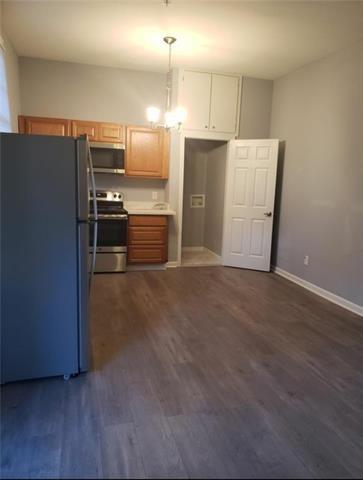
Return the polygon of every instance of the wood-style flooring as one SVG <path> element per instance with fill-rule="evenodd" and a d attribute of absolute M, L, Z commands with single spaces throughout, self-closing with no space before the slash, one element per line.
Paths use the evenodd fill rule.
<path fill-rule="evenodd" d="M 363 477 L 363 319 L 328 302 L 276 275 L 221 267 L 206 267 L 147 272 L 130 272 L 124 275 L 97 275 L 92 296 L 92 347 L 93 365 L 90 372 L 66 382 L 59 378 L 5 385 L 2 389 L 2 430 L 1 473 L 3 478 L 119 478 L 353 478 Z"/>

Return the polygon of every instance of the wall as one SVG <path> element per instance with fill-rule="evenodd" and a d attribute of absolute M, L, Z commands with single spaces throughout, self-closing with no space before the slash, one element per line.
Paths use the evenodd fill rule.
<path fill-rule="evenodd" d="M 116 122 L 140 125 L 146 124 L 145 108 L 150 105 L 158 105 L 163 106 L 165 101 L 165 75 L 156 73 L 87 65 L 72 63 L 27 58 L 21 57 L 20 61 L 21 93 L 22 113 L 28 115 L 57 117 Z M 158 192 L 158 201 L 165 201 L 165 181 L 138 179 L 128 179 L 106 175 L 98 175 L 96 179 L 98 188 L 120 189 L 124 194 L 126 200 L 143 201 L 152 201 L 152 192 Z"/>
<path fill-rule="evenodd" d="M 146 124 L 145 110 L 147 106 L 152 105 L 163 107 L 165 102 L 165 75 L 156 73 L 70 63 L 20 57 L 21 95 L 22 113 L 28 115 L 73 118 L 124 123 L 140 125 Z"/>
<path fill-rule="evenodd" d="M 223 226 L 224 197 L 225 189 L 225 176 L 227 156 L 227 142 L 210 142 L 216 145 L 207 153 L 207 170 L 206 193 L 206 202 L 204 226 L 204 246 L 221 256 L 222 250 Z"/>
<path fill-rule="evenodd" d="M 2 38 L 5 49 L 6 50 L 0 49 L 0 57 L 2 71 L 1 74 L 1 130 L 17 132 L 18 131 L 17 120 L 18 115 L 20 112 L 20 96 L 19 77 L 18 58 L 12 45 L 2 28 L 1 19 L 1 1 L 0 3 L 0 35 Z"/>
<path fill-rule="evenodd" d="M 298 70 L 275 81 L 272 110 L 271 137 L 285 141 L 285 152 L 280 159 L 280 179 L 281 189 L 278 193 L 277 217 L 278 225 L 274 237 L 273 262 L 279 267 L 312 283 L 359 305 L 363 305 L 363 41 L 351 47 Z M 305 267 L 302 260 L 305 254 L 310 255 L 310 265 Z"/>
<path fill-rule="evenodd" d="M 127 201 L 151 201 L 162 202 L 166 201 L 165 192 L 165 180 L 149 179 L 127 178 L 118 175 L 104 174 L 95 174 L 96 188 L 121 191 L 124 195 L 124 199 Z M 152 200 L 152 192 L 157 192 L 158 196 L 157 200 Z"/>
<path fill-rule="evenodd" d="M 271 107 L 273 87 L 273 82 L 270 80 L 257 79 L 257 78 L 244 77 L 243 79 L 241 100 L 239 132 L 239 138 L 244 139 L 254 139 L 269 138 L 270 128 Z"/>
<path fill-rule="evenodd" d="M 182 247 L 196 247 L 203 246 L 204 238 L 204 224 L 205 208 L 190 208 L 190 194 L 206 194 L 207 154 L 203 146 L 204 141 L 187 139 L 185 143 L 184 185 L 183 206 L 182 241 Z"/>

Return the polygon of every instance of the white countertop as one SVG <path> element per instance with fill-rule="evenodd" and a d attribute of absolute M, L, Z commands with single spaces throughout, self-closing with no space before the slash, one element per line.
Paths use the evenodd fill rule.
<path fill-rule="evenodd" d="M 168 203 L 162 202 L 144 202 L 128 201 L 124 201 L 124 207 L 128 212 L 128 214 L 133 215 L 162 215 L 171 216 L 176 215 L 176 212 L 170 208 Z"/>

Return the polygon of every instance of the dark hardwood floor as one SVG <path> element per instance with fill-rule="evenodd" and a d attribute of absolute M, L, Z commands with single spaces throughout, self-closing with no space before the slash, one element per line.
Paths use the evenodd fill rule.
<path fill-rule="evenodd" d="M 358 478 L 363 476 L 363 319 L 324 300 L 276 275 L 221 267 L 205 267 L 148 272 L 131 272 L 124 275 L 98 275 L 95 280 L 92 301 L 92 344 L 93 366 L 89 373 L 66 382 L 59 378 L 5 385 L 2 389 L 2 477 L 45 478 L 141 477 L 214 478 Z"/>

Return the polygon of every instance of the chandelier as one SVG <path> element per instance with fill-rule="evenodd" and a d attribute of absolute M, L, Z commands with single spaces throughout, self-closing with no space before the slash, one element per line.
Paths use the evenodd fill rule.
<path fill-rule="evenodd" d="M 167 129 L 180 129 L 186 118 L 187 113 L 185 109 L 181 107 L 177 107 L 173 110 L 171 110 L 172 75 L 171 62 L 171 54 L 172 44 L 177 41 L 175 37 L 167 36 L 162 39 L 169 46 L 169 59 L 167 76 L 166 81 L 166 107 L 164 115 L 164 122 L 159 123 L 160 115 L 160 109 L 154 106 L 149 106 L 146 110 L 147 119 L 153 128 L 160 127 Z"/>

